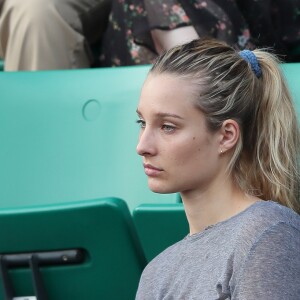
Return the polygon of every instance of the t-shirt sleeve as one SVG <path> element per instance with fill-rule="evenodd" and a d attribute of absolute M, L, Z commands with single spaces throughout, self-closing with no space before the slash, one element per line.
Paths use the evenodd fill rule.
<path fill-rule="evenodd" d="M 232 293 L 231 300 L 256 300 L 260 299 L 269 300 L 280 300 L 284 299 L 291 300 L 300 300 L 300 233 L 299 229 L 285 223 L 278 223 L 266 231 L 259 237 L 250 250 L 237 278 L 236 284 Z"/>

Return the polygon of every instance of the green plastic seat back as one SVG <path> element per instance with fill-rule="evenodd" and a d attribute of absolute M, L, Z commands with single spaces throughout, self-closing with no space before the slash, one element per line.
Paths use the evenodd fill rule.
<path fill-rule="evenodd" d="M 144 204 L 137 207 L 133 212 L 133 217 L 142 246 L 144 250 L 147 261 L 149 261 L 161 252 L 171 245 L 177 242 L 183 238 L 189 233 L 189 229 L 183 206 L 181 203 L 177 203 L 175 204 Z"/>
<path fill-rule="evenodd" d="M 300 63 L 288 63 L 286 64 L 282 64 L 282 68 L 283 72 L 288 84 L 288 86 L 291 92 L 296 108 L 298 119 L 300 122 Z"/>
<path fill-rule="evenodd" d="M 150 66 L 127 67 L 79 70 L 26 72 L 0 72 L 0 105 L 0 138 L 1 142 L 0 153 L 0 180 L 2 184 L 0 191 L 0 207 L 16 207 L 24 205 L 46 204 L 111 196 L 125 199 L 131 210 L 141 203 L 175 203 L 177 199 L 175 194 L 163 195 L 152 193 L 149 189 L 142 165 L 142 159 L 136 153 L 139 129 L 136 123 L 137 117 L 136 110 L 142 85 Z"/>
<path fill-rule="evenodd" d="M 3 71 L 4 69 L 4 61 L 0 59 L 0 71 Z"/>
<path fill-rule="evenodd" d="M 52 205 L 0 210 L 0 254 L 52 251 L 77 248 L 84 249 L 85 259 L 83 263 L 74 265 L 62 266 L 40 266 L 42 277 L 49 300 L 63 300 L 70 299 L 75 300 L 89 299 L 130 300 L 134 299 L 140 275 L 145 265 L 145 259 L 134 228 L 131 215 L 125 202 L 119 199 L 107 198 Z M 25 267 L 10 269 L 10 275 L 16 292 L 15 296 L 34 296 L 30 270 Z M 0 299 L 4 299 L 3 292 L 3 284 L 0 280 Z"/>

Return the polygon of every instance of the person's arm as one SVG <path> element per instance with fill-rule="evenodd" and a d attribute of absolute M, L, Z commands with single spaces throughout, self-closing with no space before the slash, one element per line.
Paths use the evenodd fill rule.
<path fill-rule="evenodd" d="M 198 39 L 199 37 L 194 27 L 192 26 L 186 26 L 174 29 L 166 30 L 155 29 L 151 31 L 152 36 L 156 49 L 156 51 L 160 54 L 167 50 L 168 50 L 174 47 L 188 42 L 195 39 Z"/>
<path fill-rule="evenodd" d="M 233 291 L 231 299 L 234 300 L 288 300 L 300 300 L 300 230 L 284 223 L 280 223 L 271 228 L 262 235 L 252 247 L 242 268 Z"/>

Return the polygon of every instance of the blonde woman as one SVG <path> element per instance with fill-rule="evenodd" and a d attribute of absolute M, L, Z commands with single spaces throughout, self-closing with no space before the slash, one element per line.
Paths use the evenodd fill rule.
<path fill-rule="evenodd" d="M 300 244 L 299 157 L 300 146 L 299 127 L 290 94 L 279 68 L 277 59 L 271 54 L 261 50 L 244 50 L 239 52 L 222 42 L 203 38 L 171 49 L 157 59 L 144 84 L 137 110 L 141 128 L 137 151 L 142 158 L 150 189 L 157 193 L 167 193 L 180 192 L 191 232 L 181 241 L 170 247 L 149 263 L 142 275 L 136 299 L 186 299 L 234 299 L 295 300 L 300 298 Z"/>

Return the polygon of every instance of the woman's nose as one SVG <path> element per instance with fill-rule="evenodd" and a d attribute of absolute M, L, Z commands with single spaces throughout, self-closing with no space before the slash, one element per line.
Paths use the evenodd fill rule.
<path fill-rule="evenodd" d="M 137 153 L 142 156 L 150 156 L 155 155 L 156 151 L 154 134 L 149 131 L 151 130 L 143 129 L 140 134 L 138 143 L 136 149 Z"/>

